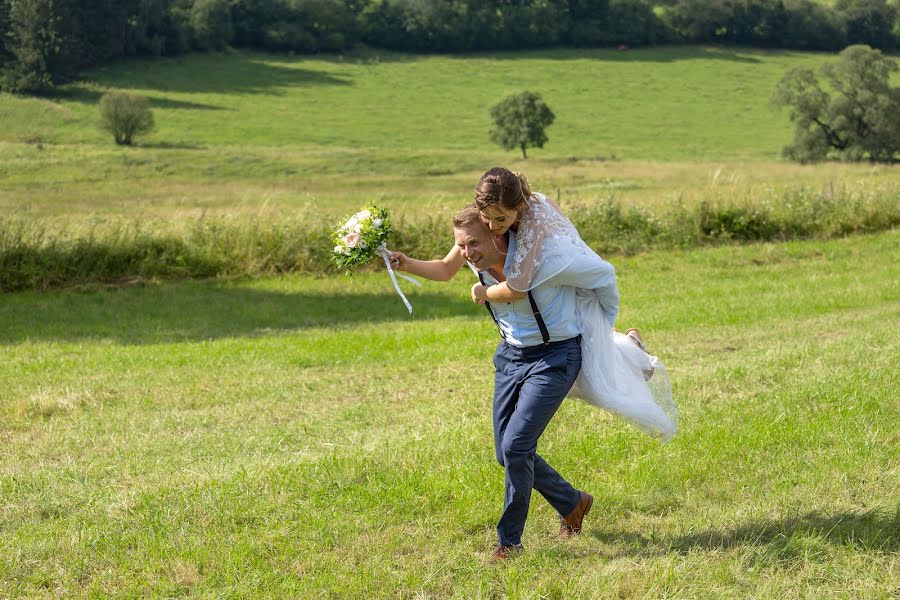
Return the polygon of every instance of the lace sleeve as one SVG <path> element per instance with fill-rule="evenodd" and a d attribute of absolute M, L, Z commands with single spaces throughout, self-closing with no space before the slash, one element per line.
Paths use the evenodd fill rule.
<path fill-rule="evenodd" d="M 529 197 L 525 210 L 521 213 L 516 238 L 517 245 L 510 271 L 507 275 L 508 286 L 514 290 L 523 292 L 531 289 L 566 269 L 578 255 L 594 254 L 581 239 L 574 226 L 554 205 L 544 194 L 535 193 Z"/>

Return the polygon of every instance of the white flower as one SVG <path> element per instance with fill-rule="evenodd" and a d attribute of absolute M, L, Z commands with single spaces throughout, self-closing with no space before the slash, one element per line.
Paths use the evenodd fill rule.
<path fill-rule="evenodd" d="M 349 248 L 356 248 L 360 243 L 362 241 L 359 233 L 353 232 L 343 238 L 345 243 Z"/>
<path fill-rule="evenodd" d="M 374 218 L 376 219 L 373 219 L 372 223 L 375 228 L 380 228 L 383 222 L 382 219 L 378 218 Z"/>
<path fill-rule="evenodd" d="M 336 245 L 333 250 L 334 253 L 339 254 L 343 253 L 344 248 L 340 245 Z"/>
<path fill-rule="evenodd" d="M 356 233 L 361 233 L 362 229 L 362 224 L 357 222 L 353 228 L 353 231 Z"/>
<path fill-rule="evenodd" d="M 349 219 L 340 230 L 345 231 L 349 231 L 353 230 L 356 226 L 358 222 L 355 216 Z"/>
<path fill-rule="evenodd" d="M 359 212 L 354 215 L 355 218 L 360 221 L 367 219 L 371 217 L 371 212 L 367 209 Z"/>

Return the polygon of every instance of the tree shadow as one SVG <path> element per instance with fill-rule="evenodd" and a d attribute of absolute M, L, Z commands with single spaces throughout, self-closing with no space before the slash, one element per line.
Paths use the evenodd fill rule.
<path fill-rule="evenodd" d="M 207 149 L 207 146 L 187 143 L 163 142 L 140 142 L 135 144 L 136 147 L 145 148 L 160 149 L 164 150 L 168 149 L 175 150 L 202 150 Z"/>
<path fill-rule="evenodd" d="M 715 551 L 728 550 L 743 547 L 767 547 L 780 556 L 790 555 L 791 541 L 795 536 L 816 537 L 834 545 L 851 546 L 870 552 L 893 553 L 900 551 L 900 513 L 889 515 L 876 510 L 861 512 L 844 512 L 831 515 L 817 512 L 777 519 L 752 521 L 733 528 L 720 529 L 712 528 L 696 533 L 670 538 L 663 537 L 651 539 L 639 533 L 605 530 L 593 530 L 590 535 L 609 545 L 625 545 L 617 554 L 624 555 L 662 555 L 674 552 L 684 555 L 697 550 Z"/>
<path fill-rule="evenodd" d="M 100 99 L 105 92 L 85 87 L 81 84 L 76 83 L 48 91 L 42 97 L 52 100 L 76 102 L 84 104 L 99 104 Z M 192 110 L 211 110 L 216 111 L 233 110 L 228 108 L 213 105 L 145 95 L 150 104 L 151 108 Z"/>
<path fill-rule="evenodd" d="M 554 48 L 513 51 L 500 51 L 485 53 L 467 53 L 449 56 L 453 58 L 490 58 L 502 61 L 533 60 L 533 59 L 562 61 L 591 59 L 600 62 L 625 62 L 670 63 L 691 60 L 708 60 L 712 59 L 739 63 L 756 64 L 763 62 L 758 58 L 747 54 L 758 54 L 764 52 L 758 49 L 711 46 L 646 46 L 631 48 L 623 51 L 612 48 Z"/>
<path fill-rule="evenodd" d="M 450 59 L 494 59 L 500 61 L 530 60 L 534 59 L 553 60 L 593 59 L 599 61 L 628 62 L 658 62 L 667 63 L 687 60 L 712 59 L 751 64 L 759 64 L 761 60 L 752 55 L 787 54 L 786 50 L 714 45 L 675 45 L 671 46 L 637 46 L 622 50 L 612 47 L 554 47 L 515 49 L 502 49 L 456 52 L 437 52 L 405 53 L 391 50 L 367 47 L 339 54 L 293 55 L 272 54 L 272 60 L 282 60 L 286 62 L 294 62 L 305 59 L 338 64 L 355 64 L 376 66 L 380 63 L 406 63 L 437 56 Z"/>
<path fill-rule="evenodd" d="M 196 53 L 174 58 L 133 58 L 88 72 L 84 78 L 94 84 L 119 88 L 129 88 L 178 93 L 229 93 L 281 95 L 283 88 L 321 86 L 348 86 L 353 84 L 347 76 L 301 67 L 304 58 L 253 52 L 234 51 L 223 54 L 210 54 Z"/>
<path fill-rule="evenodd" d="M 0 344 L 14 344 L 26 341 L 53 341 L 72 342 L 84 339 L 105 339 L 128 345 L 207 340 L 228 337 L 270 335 L 274 332 L 313 328 L 338 328 L 376 322 L 408 322 L 460 316 L 481 316 L 477 307 L 452 286 L 438 292 L 431 291 L 405 290 L 415 310 L 410 316 L 385 275 L 384 291 L 355 291 L 352 279 L 339 289 L 293 291 L 267 290 L 223 282 L 193 281 L 159 284 L 138 284 L 127 286 L 96 286 L 52 292 L 25 292 L 0 296 L 0 321 L 6 324 L 0 331 Z"/>
<path fill-rule="evenodd" d="M 462 60 L 477 58 L 501 61 L 590 59 L 599 61 L 668 63 L 689 60 L 720 60 L 743 63 L 761 63 L 760 59 L 749 54 L 759 54 L 762 50 L 711 46 L 664 46 L 660 47 L 639 47 L 621 51 L 611 48 L 568 48 L 562 47 L 439 54 L 415 53 L 410 54 L 371 48 L 341 54 L 291 55 L 239 50 L 220 54 L 195 53 L 171 58 L 134 57 L 118 63 L 112 63 L 85 73 L 83 79 L 48 92 L 47 97 L 95 104 L 106 89 L 130 89 L 177 93 L 231 93 L 281 95 L 285 88 L 311 86 L 353 86 L 352 76 L 301 67 L 304 62 L 313 60 L 317 63 L 377 65 L 381 63 L 412 62 L 436 56 Z M 229 110 L 215 105 L 150 96 L 153 107 L 179 109 Z"/>

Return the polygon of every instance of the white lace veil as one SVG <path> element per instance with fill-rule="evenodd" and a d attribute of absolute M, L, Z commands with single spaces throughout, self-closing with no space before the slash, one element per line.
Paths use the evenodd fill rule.
<path fill-rule="evenodd" d="M 533 193 L 526 201 L 526 206 L 519 214 L 519 227 L 516 233 L 516 249 L 507 279 L 508 286 L 517 291 L 523 292 L 528 291 L 566 269 L 578 255 L 593 254 L 588 246 L 584 243 L 573 224 L 563 215 L 555 204 L 543 194 Z"/>

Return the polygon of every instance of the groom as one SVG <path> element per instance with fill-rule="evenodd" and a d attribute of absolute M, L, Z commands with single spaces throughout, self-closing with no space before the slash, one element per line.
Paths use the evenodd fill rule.
<path fill-rule="evenodd" d="M 581 366 L 581 339 L 575 320 L 575 288 L 565 284 L 564 277 L 553 278 L 533 288 L 526 297 L 510 302 L 491 303 L 484 300 L 484 290 L 490 285 L 504 281 L 516 251 L 516 237 L 512 230 L 499 237 L 493 236 L 484 224 L 477 208 L 471 204 L 454 217 L 454 239 L 463 256 L 479 273 L 480 283 L 472 287 L 473 299 L 485 305 L 497 325 L 502 339 L 494 355 L 495 379 L 493 410 L 493 424 L 496 459 L 506 469 L 504 509 L 497 527 L 498 545 L 489 559 L 492 563 L 505 559 L 522 549 L 521 541 L 533 487 L 560 513 L 562 536 L 581 533 L 583 519 L 592 507 L 593 496 L 576 489 L 556 472 L 536 451 L 539 438 L 574 383 Z M 614 293 L 614 274 L 610 274 Z"/>

